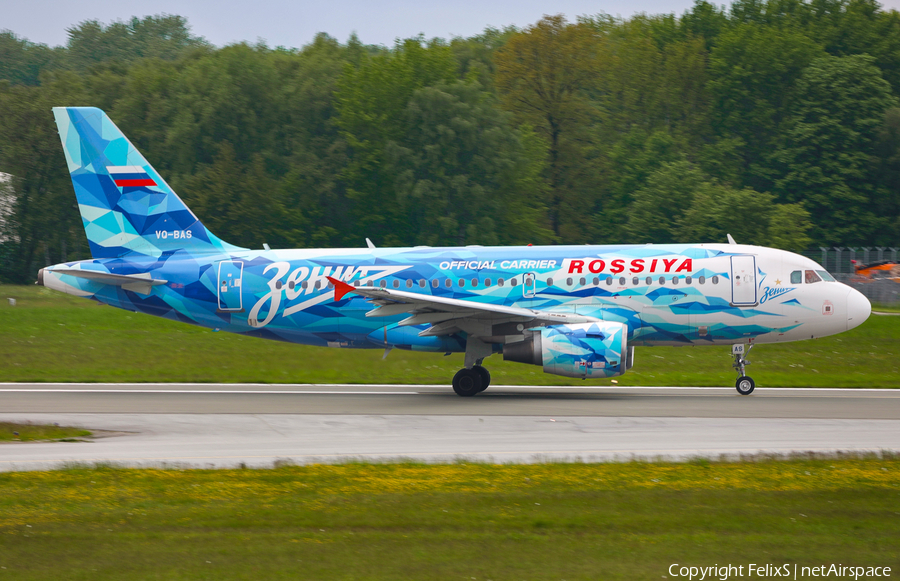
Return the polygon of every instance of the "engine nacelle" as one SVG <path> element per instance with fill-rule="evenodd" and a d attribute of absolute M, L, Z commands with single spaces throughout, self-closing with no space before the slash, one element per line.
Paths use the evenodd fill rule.
<path fill-rule="evenodd" d="M 543 328 L 524 341 L 504 345 L 503 359 L 542 366 L 545 373 L 578 378 L 607 378 L 621 375 L 633 365 L 633 348 L 629 349 L 627 345 L 627 325 L 615 322 L 592 323 L 559 325 Z"/>

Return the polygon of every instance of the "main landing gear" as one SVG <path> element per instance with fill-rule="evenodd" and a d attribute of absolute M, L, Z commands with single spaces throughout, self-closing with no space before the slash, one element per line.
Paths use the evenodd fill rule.
<path fill-rule="evenodd" d="M 470 368 L 464 368 L 459 370 L 454 377 L 452 383 L 454 391 L 460 396 L 465 397 L 470 397 L 485 390 L 489 386 L 491 378 L 487 369 L 478 364 Z"/>
<path fill-rule="evenodd" d="M 476 337 L 467 337 L 464 368 L 459 370 L 455 375 L 452 382 L 453 388 L 457 395 L 464 397 L 471 397 L 487 389 L 491 380 L 490 373 L 482 365 L 484 359 L 492 354 L 493 350 L 491 344 L 487 343 Z"/>
<path fill-rule="evenodd" d="M 733 352 L 734 360 L 733 367 L 740 375 L 737 380 L 735 386 L 739 394 L 744 395 L 750 395 L 755 389 L 755 381 L 745 373 L 745 366 L 752 363 L 744 357 L 752 349 L 753 345 L 751 344 L 746 347 L 742 344 L 738 345 L 733 345 Z"/>

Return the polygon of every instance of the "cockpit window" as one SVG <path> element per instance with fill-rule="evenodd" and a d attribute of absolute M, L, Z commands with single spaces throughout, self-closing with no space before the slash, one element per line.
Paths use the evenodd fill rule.
<path fill-rule="evenodd" d="M 802 282 L 802 271 L 797 270 L 799 271 L 793 271 L 790 276 L 790 280 L 791 284 L 801 284 Z"/>
<path fill-rule="evenodd" d="M 815 271 L 811 270 L 805 270 L 805 283 L 809 284 L 814 283 L 821 282 L 822 280 L 820 276 Z"/>
<path fill-rule="evenodd" d="M 823 270 L 817 270 L 816 273 L 818 273 L 824 281 L 829 282 L 836 282 L 833 276 L 828 273 L 827 271 Z"/>

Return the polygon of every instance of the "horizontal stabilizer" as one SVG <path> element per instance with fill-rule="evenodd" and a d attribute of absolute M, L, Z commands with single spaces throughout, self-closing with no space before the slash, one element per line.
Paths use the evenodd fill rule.
<path fill-rule="evenodd" d="M 150 294 L 152 287 L 165 284 L 169 281 L 162 279 L 153 279 L 149 273 L 126 275 L 116 274 L 82 269 L 70 268 L 53 268 L 51 272 L 59 274 L 64 274 L 87 279 L 103 284 L 122 287 L 123 289 L 142 294 Z"/>

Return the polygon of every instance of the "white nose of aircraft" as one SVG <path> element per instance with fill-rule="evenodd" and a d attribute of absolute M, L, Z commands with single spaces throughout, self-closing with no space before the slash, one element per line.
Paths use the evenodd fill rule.
<path fill-rule="evenodd" d="M 868 318 L 871 313 L 871 305 L 867 298 L 861 293 L 854 289 L 850 289 L 847 298 L 847 330 L 852 329 L 862 324 Z"/>

